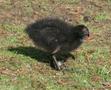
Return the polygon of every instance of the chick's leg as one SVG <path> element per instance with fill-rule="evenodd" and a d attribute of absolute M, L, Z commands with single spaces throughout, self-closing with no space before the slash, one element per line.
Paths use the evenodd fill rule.
<path fill-rule="evenodd" d="M 55 69 L 60 70 L 61 69 L 60 65 L 61 67 L 61 63 L 58 62 L 55 55 L 52 56 L 53 60 L 53 64 Z"/>

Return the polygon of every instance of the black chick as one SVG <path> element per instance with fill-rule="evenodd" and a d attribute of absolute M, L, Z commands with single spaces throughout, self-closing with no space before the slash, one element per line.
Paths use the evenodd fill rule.
<path fill-rule="evenodd" d="M 85 37 L 89 36 L 89 31 L 87 27 L 83 25 L 80 25 L 74 26 L 63 21 L 59 19 L 55 18 L 44 18 L 46 19 L 39 20 L 34 23 L 29 25 L 26 30 L 26 31 L 31 39 L 32 39 L 35 44 L 36 45 L 43 50 L 44 50 L 52 54 L 53 59 L 52 62 L 54 66 L 55 69 L 60 70 L 61 68 L 62 63 L 59 61 L 58 61 L 56 57 L 61 54 L 68 53 L 73 50 L 77 49 L 83 42 L 83 41 L 85 38 Z"/>

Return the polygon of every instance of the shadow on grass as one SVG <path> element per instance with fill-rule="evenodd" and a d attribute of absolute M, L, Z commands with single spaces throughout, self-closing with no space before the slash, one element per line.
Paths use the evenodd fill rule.
<path fill-rule="evenodd" d="M 50 53 L 42 51 L 42 50 L 32 47 L 18 47 L 14 48 L 8 48 L 8 50 L 15 53 L 20 54 L 31 57 L 32 58 L 40 62 L 45 63 L 49 63 L 52 68 L 54 68 L 54 66 L 52 62 L 53 62 L 52 59 L 53 61 L 52 55 Z M 64 62 L 70 57 L 72 57 L 74 60 L 74 56 L 73 56 L 69 53 L 65 54 L 62 54 L 58 55 L 57 60 L 64 60 Z"/>
<path fill-rule="evenodd" d="M 51 60 L 52 60 L 51 54 L 49 53 L 47 53 L 39 49 L 37 49 L 33 47 L 18 47 L 14 48 L 9 48 L 8 50 L 12 52 L 14 52 L 18 54 L 22 54 L 23 55 L 28 56 L 38 61 L 42 62 L 47 63 Z"/>
<path fill-rule="evenodd" d="M 47 63 L 45 62 L 48 62 L 50 60 L 52 60 L 52 55 L 49 53 L 33 47 L 17 47 L 15 48 L 8 48 L 9 51 L 14 52 L 18 54 L 20 54 L 31 57 L 32 58 L 37 60 L 38 61 Z M 64 60 L 62 59 L 66 60 L 70 57 L 73 57 L 71 58 L 75 59 L 75 57 L 69 53 L 65 53 L 67 54 L 62 54 L 58 55 L 58 59 L 61 60 L 61 59 Z"/>

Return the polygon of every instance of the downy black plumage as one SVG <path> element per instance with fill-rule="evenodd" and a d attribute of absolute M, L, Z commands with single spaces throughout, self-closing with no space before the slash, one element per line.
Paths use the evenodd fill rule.
<path fill-rule="evenodd" d="M 36 45 L 43 50 L 45 50 L 47 52 L 51 53 L 53 58 L 52 62 L 54 66 L 55 69 L 60 70 L 61 68 L 62 63 L 59 62 L 61 61 L 58 61 L 56 57 L 61 54 L 68 53 L 72 51 L 73 50 L 77 49 L 83 42 L 85 38 L 85 37 L 89 36 L 89 32 L 88 28 L 84 25 L 77 25 L 75 26 L 65 22 L 62 20 L 55 18 L 46 18 L 39 20 L 34 23 L 30 24 L 26 29 L 26 31 L 31 39 L 32 39 L 35 44 Z"/>

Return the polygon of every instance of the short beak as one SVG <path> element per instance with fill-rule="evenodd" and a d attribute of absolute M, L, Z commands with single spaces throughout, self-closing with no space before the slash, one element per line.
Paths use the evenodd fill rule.
<path fill-rule="evenodd" d="M 88 33 L 88 38 L 90 36 Z"/>
<path fill-rule="evenodd" d="M 88 40 L 90 35 L 88 33 L 85 37 L 85 40 Z"/>

